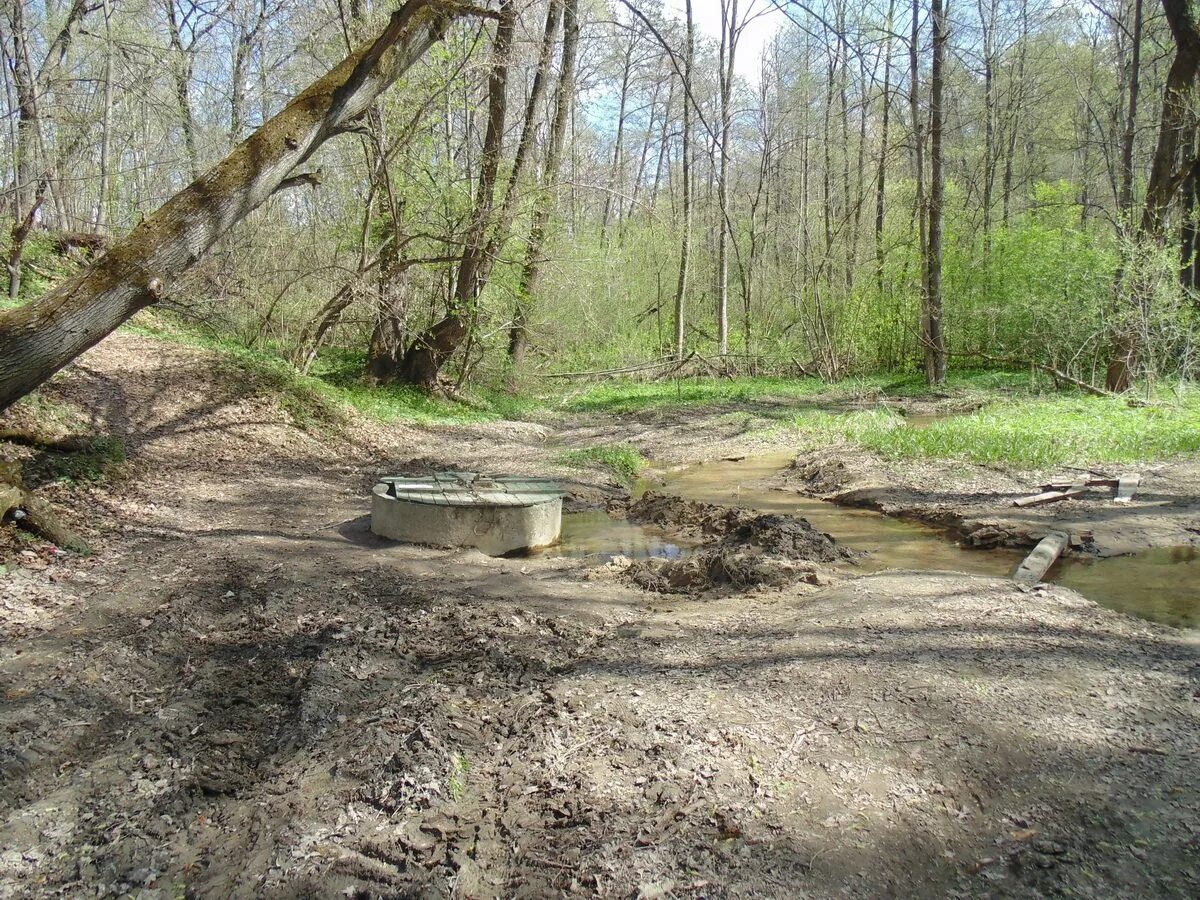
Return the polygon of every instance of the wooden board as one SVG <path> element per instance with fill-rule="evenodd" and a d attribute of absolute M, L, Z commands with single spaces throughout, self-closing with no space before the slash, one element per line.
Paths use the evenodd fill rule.
<path fill-rule="evenodd" d="M 1048 491 L 1013 501 L 1013 506 L 1022 507 L 1035 506 L 1067 499 L 1077 496 L 1086 492 L 1087 488 L 1086 484 L 1079 482 L 1072 485 L 1065 490 L 1058 490 Z"/>
<path fill-rule="evenodd" d="M 1052 532 L 1040 541 L 1037 545 L 1016 569 L 1013 575 L 1014 580 L 1025 583 L 1035 583 L 1039 582 L 1065 549 L 1070 538 L 1065 532 Z"/>
<path fill-rule="evenodd" d="M 1115 488 L 1118 484 L 1118 479 L 1110 478 L 1094 478 L 1083 481 L 1083 484 L 1088 487 L 1106 487 Z M 1040 489 L 1047 492 L 1054 491 L 1064 491 L 1072 487 L 1076 482 L 1055 482 L 1043 485 Z"/>
<path fill-rule="evenodd" d="M 1115 502 L 1122 503 L 1130 502 L 1133 498 L 1140 483 L 1140 474 L 1127 474 L 1120 477 L 1117 488 L 1117 494 L 1115 498 Z"/>

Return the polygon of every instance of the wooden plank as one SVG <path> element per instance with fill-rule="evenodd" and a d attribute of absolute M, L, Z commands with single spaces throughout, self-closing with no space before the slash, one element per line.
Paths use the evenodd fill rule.
<path fill-rule="evenodd" d="M 1130 502 L 1133 498 L 1140 483 L 1141 474 L 1127 474 L 1121 476 L 1117 487 L 1117 494 L 1115 498 L 1115 502 L 1122 503 Z"/>
<path fill-rule="evenodd" d="M 1014 507 L 1025 507 L 1038 505 L 1045 503 L 1063 499 L 1065 498 L 1065 492 L 1057 490 L 1043 492 L 1032 496 L 1018 499 L 1012 502 Z"/>
<path fill-rule="evenodd" d="M 1086 480 L 1082 483 L 1088 487 L 1104 487 L 1115 488 L 1118 484 L 1118 479 L 1108 478 L 1095 478 Z M 1048 492 L 1053 491 L 1064 491 L 1072 487 L 1077 482 L 1053 482 L 1041 486 L 1040 490 Z"/>
<path fill-rule="evenodd" d="M 1062 553 L 1068 544 L 1069 536 L 1063 532 L 1052 532 L 1042 539 L 1017 568 L 1013 575 L 1014 580 L 1024 583 L 1038 583 Z"/>
<path fill-rule="evenodd" d="M 1013 501 L 1013 506 L 1022 508 L 1060 501 L 1082 494 L 1087 490 L 1086 486 L 1078 484 L 1061 491 L 1048 491 Z"/>

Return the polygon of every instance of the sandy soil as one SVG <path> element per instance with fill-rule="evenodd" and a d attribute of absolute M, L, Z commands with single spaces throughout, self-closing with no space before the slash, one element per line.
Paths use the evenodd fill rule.
<path fill-rule="evenodd" d="M 105 489 L 50 490 L 98 549 L 86 560 L 40 548 L 15 552 L 0 583 L 0 807 L 0 897 L 87 896 L 829 897 L 968 896 L 1194 897 L 1200 890 L 1200 646 L 1195 632 L 1174 631 L 1104 610 L 1063 588 L 1022 591 L 1006 580 L 892 571 L 701 600 L 648 593 L 586 560 L 495 560 L 477 553 L 385 544 L 366 530 L 367 489 L 378 474 L 448 465 L 555 474 L 548 426 L 503 424 L 460 428 L 353 428 L 316 439 L 205 353 L 120 335 L 97 348 L 51 390 L 88 410 L 97 428 L 123 435 L 130 449 L 129 477 Z M 603 431 L 681 461 L 761 448 L 727 412 L 565 423 L 568 441 Z"/>

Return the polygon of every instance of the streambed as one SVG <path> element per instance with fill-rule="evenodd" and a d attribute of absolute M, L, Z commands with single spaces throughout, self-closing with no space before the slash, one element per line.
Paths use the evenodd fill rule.
<path fill-rule="evenodd" d="M 745 507 L 760 512 L 800 516 L 853 549 L 868 551 L 858 569 L 868 572 L 894 568 L 939 572 L 951 571 L 993 576 L 1009 576 L 1026 553 L 1008 548 L 981 550 L 962 547 L 951 534 L 919 523 L 885 516 L 872 511 L 839 506 L 773 486 L 771 482 L 791 463 L 792 452 L 778 452 L 676 468 L 639 482 L 632 491 L 636 497 L 650 489 L 692 500 Z M 1102 560 L 1074 557 L 1061 560 L 1048 574 L 1046 580 L 1067 586 L 1106 607 L 1177 627 L 1200 627 L 1200 551 L 1193 547 L 1170 547 Z M 566 556 L 680 557 L 689 553 L 695 545 L 671 533 L 610 516 L 600 509 L 563 515 L 562 541 L 556 552 Z"/>

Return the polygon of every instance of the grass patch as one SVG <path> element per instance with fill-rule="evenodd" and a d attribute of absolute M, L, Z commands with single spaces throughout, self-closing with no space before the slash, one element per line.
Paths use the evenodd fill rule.
<path fill-rule="evenodd" d="M 1023 468 L 1040 468 L 1066 464 L 1129 463 L 1200 452 L 1200 395 L 1192 394 L 1170 406 L 1130 407 L 1124 400 L 1078 396 L 994 402 L 973 413 L 939 420 L 924 429 L 908 427 L 904 417 L 884 409 L 837 415 L 816 412 L 799 415 L 790 424 L 812 443 L 844 438 L 887 457 L 961 458 L 978 463 L 997 463 Z"/>
<path fill-rule="evenodd" d="M 698 379 L 658 382 L 609 381 L 592 385 L 552 405 L 556 408 L 571 412 L 622 414 L 654 409 L 715 406 L 768 400 L 817 398 L 824 403 L 870 395 L 910 398 L 926 397 L 931 393 L 922 374 L 899 376 L 885 375 L 846 378 L 837 382 L 828 382 L 815 378 L 748 377 L 731 379 Z M 944 392 L 967 395 L 999 392 L 1026 393 L 1034 388 L 1029 372 L 957 371 L 949 376 Z"/>
<path fill-rule="evenodd" d="M 745 402 L 768 397 L 787 397 L 808 396 L 821 392 L 829 386 L 817 379 L 744 378 L 732 380 L 692 380 L 673 382 L 647 382 L 613 381 L 592 385 L 556 404 L 556 408 L 571 412 L 590 412 L 618 414 L 635 412 L 650 409 L 707 406 Z"/>
<path fill-rule="evenodd" d="M 69 485 L 108 482 L 120 477 L 126 458 L 125 446 L 119 438 L 111 436 L 99 436 L 92 439 L 81 449 L 64 452 L 46 450 L 40 452 L 22 466 L 25 481 L 30 485 L 36 485 L 57 482 Z"/>
<path fill-rule="evenodd" d="M 248 395 L 270 398 L 289 414 L 297 426 L 309 431 L 329 430 L 345 424 L 347 408 L 382 422 L 412 422 L 418 424 L 465 424 L 523 418 L 541 405 L 539 401 L 501 391 L 476 390 L 460 401 L 431 395 L 404 385 L 369 385 L 359 381 L 366 360 L 363 353 L 336 349 L 321 355 L 308 375 L 303 375 L 271 348 L 251 349 L 226 338 L 158 318 L 147 317 L 136 324 L 123 326 L 131 332 L 219 352 L 231 375 L 244 385 Z"/>
<path fill-rule="evenodd" d="M 645 458 L 633 448 L 625 445 L 597 445 L 599 446 L 564 451 L 559 457 L 559 461 L 567 465 L 579 468 L 587 468 L 598 466 L 609 470 L 623 483 L 632 484 L 647 464 Z"/>

